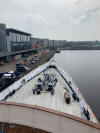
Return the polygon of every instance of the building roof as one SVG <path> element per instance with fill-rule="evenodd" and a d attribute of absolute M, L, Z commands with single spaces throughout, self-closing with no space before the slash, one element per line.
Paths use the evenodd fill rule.
<path fill-rule="evenodd" d="M 11 28 L 7 28 L 7 32 L 20 33 L 18 34 L 28 35 L 32 35 L 29 33 L 25 32 L 15 29 Z"/>

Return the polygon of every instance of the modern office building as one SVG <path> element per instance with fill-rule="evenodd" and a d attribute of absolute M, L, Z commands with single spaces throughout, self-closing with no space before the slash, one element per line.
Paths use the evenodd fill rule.
<path fill-rule="evenodd" d="M 11 28 L 7 29 L 5 24 L 0 24 L 0 52 L 16 52 L 29 49 L 31 48 L 31 34 L 18 30 Z"/>
<path fill-rule="evenodd" d="M 6 52 L 7 50 L 6 36 L 6 25 L 4 24 L 0 24 L 0 54 L 2 52 Z"/>

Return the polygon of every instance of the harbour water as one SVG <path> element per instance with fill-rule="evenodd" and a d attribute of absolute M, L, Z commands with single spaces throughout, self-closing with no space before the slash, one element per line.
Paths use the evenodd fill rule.
<path fill-rule="evenodd" d="M 64 70 L 69 72 L 69 73 L 73 79 L 74 80 L 81 91 L 89 105 L 99 121 L 100 123 L 100 50 L 68 50 L 63 50 L 65 51 L 61 51 L 60 55 L 59 53 L 55 54 L 55 56 L 54 58 L 57 63 L 63 66 Z"/>

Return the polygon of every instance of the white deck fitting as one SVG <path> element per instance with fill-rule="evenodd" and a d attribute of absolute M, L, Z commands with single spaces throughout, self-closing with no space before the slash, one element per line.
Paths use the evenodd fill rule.
<path fill-rule="evenodd" d="M 81 115 L 81 112 L 80 107 L 78 102 L 75 102 L 71 97 L 71 104 L 69 104 L 69 105 L 65 103 L 64 97 L 64 93 L 65 91 L 64 87 L 67 87 L 69 90 L 69 86 L 68 88 L 67 84 L 61 76 L 55 69 L 51 68 L 48 70 L 46 70 L 46 73 L 51 73 L 56 74 L 56 76 L 58 80 L 58 81 L 54 90 L 55 94 L 53 95 L 50 94 L 52 93 L 45 93 L 43 92 L 39 95 L 33 95 L 32 89 L 34 88 L 37 82 L 38 78 L 43 76 L 43 73 L 40 74 L 31 80 L 23 86 L 19 89 L 21 90 L 16 91 L 16 93 L 12 96 L 7 99 L 7 101 L 19 103 L 29 104 L 32 105 L 36 105 L 52 109 L 56 110 L 70 114 L 80 117 L 84 118 L 85 117 Z"/>

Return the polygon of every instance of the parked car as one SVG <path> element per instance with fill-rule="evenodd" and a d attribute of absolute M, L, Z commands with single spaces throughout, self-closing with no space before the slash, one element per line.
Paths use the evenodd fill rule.
<path fill-rule="evenodd" d="M 30 68 L 26 66 L 23 67 L 28 71 L 30 71 Z"/>
<path fill-rule="evenodd" d="M 2 91 L 10 85 L 16 81 L 16 77 L 15 79 L 4 79 L 6 78 L 0 80 L 0 93 Z"/>
<path fill-rule="evenodd" d="M 21 72 L 14 71 L 15 76 L 17 77 L 21 75 Z"/>
<path fill-rule="evenodd" d="M 34 60 L 30 62 L 32 63 L 30 64 L 35 64 L 36 61 Z"/>
<path fill-rule="evenodd" d="M 21 62 L 20 64 L 16 64 L 16 67 L 21 67 L 22 66 Z"/>
<path fill-rule="evenodd" d="M 11 73 L 6 73 L 1 77 L 7 79 L 11 79 L 15 78 L 15 75 Z"/>
<path fill-rule="evenodd" d="M 5 73 L 6 72 L 0 72 L 0 78 L 2 78 Z"/>
<path fill-rule="evenodd" d="M 25 66 L 19 66 L 17 67 L 16 68 L 17 72 L 26 72 L 30 70 L 31 69 Z"/>
<path fill-rule="evenodd" d="M 35 61 L 39 61 L 41 59 L 37 58 L 36 57 Z"/>
<path fill-rule="evenodd" d="M 32 64 L 35 64 L 35 58 L 33 56 L 30 60 L 31 65 Z"/>

